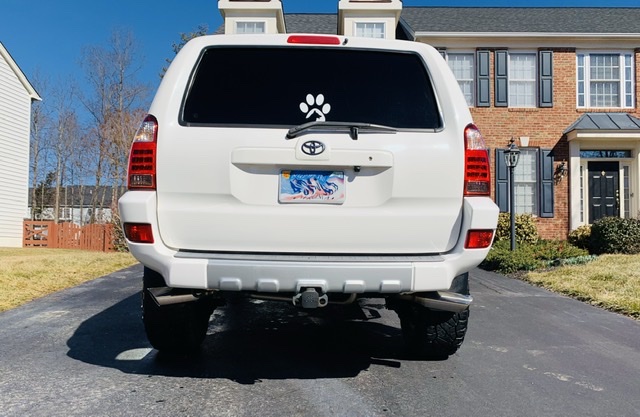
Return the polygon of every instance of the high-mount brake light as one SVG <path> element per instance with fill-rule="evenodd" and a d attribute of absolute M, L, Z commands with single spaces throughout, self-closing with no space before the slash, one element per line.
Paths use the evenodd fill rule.
<path fill-rule="evenodd" d="M 483 249 L 487 248 L 491 245 L 493 238 L 494 230 L 470 230 L 467 235 L 465 246 L 466 249 Z"/>
<path fill-rule="evenodd" d="M 340 45 L 341 41 L 338 37 L 332 36 L 306 35 L 293 35 L 288 37 L 287 43 L 292 44 L 305 44 L 328 45 Z"/>
<path fill-rule="evenodd" d="M 147 115 L 143 121 L 134 138 L 129 157 L 128 178 L 128 190 L 156 190 L 156 157 L 158 121 L 153 115 Z"/>
<path fill-rule="evenodd" d="M 486 148 L 484 139 L 478 128 L 474 124 L 470 124 L 464 129 L 465 152 L 464 185 L 464 196 L 489 196 L 491 191 L 491 179 L 488 150 Z"/>

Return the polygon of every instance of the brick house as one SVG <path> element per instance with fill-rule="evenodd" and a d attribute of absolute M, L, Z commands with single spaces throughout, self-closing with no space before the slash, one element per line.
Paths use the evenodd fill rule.
<path fill-rule="evenodd" d="M 219 0 L 219 9 L 226 22 L 220 33 L 320 33 L 398 39 L 428 43 L 439 49 L 456 76 L 474 117 L 490 148 L 495 186 L 492 194 L 502 211 L 508 211 L 508 181 L 503 152 L 512 137 L 522 152 L 515 174 L 516 200 L 516 213 L 531 213 L 536 217 L 539 231 L 543 238 L 566 238 L 569 231 L 605 216 L 637 217 L 640 212 L 640 91 L 640 8 L 503 8 L 403 7 L 400 0 L 339 0 L 337 14 L 285 14 L 279 0 L 248 1 L 236 0 Z"/>

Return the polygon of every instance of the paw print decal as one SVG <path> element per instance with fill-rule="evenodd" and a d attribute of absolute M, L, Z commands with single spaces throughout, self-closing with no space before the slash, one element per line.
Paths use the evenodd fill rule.
<path fill-rule="evenodd" d="M 311 94 L 307 94 L 306 98 L 306 102 L 302 102 L 298 105 L 302 113 L 306 114 L 306 118 L 308 119 L 316 115 L 316 121 L 326 121 L 325 115 L 331 111 L 331 105 L 324 102 L 325 98 L 323 94 L 319 94 L 315 97 Z"/>

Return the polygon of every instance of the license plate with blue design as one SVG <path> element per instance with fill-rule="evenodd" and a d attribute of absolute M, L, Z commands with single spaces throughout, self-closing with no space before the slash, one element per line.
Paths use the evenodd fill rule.
<path fill-rule="evenodd" d="M 279 198 L 279 203 L 300 203 L 331 204 L 341 204 L 345 202 L 346 188 L 345 179 L 343 171 L 323 171 L 301 170 L 283 170 L 280 175 Z"/>

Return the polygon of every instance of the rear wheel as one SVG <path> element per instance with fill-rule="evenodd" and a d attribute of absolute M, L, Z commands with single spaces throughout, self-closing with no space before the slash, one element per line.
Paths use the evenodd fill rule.
<path fill-rule="evenodd" d="M 144 269 L 142 299 L 143 321 L 147 337 L 152 346 L 159 351 L 172 354 L 181 354 L 194 352 L 199 348 L 207 333 L 209 319 L 215 307 L 214 300 L 209 297 L 204 297 L 195 301 L 184 303 L 160 306 L 155 301 L 149 292 L 149 288 L 162 287 L 166 285 L 162 276 L 156 272 L 146 267 Z"/>
<path fill-rule="evenodd" d="M 402 332 L 410 353 L 415 356 L 429 358 L 445 358 L 455 353 L 462 345 L 468 327 L 469 309 L 456 313 L 429 309 L 413 303 L 402 303 L 394 307 L 400 319 Z M 455 277 L 449 291 L 461 294 L 469 295 L 469 282 L 468 273 Z"/>
<path fill-rule="evenodd" d="M 445 358 L 455 353 L 462 344 L 466 333 L 468 323 L 469 309 L 456 313 L 430 310 L 421 306 L 413 304 L 407 304 L 398 309 L 398 313 L 404 338 L 410 352 L 414 356 L 429 358 Z"/>

